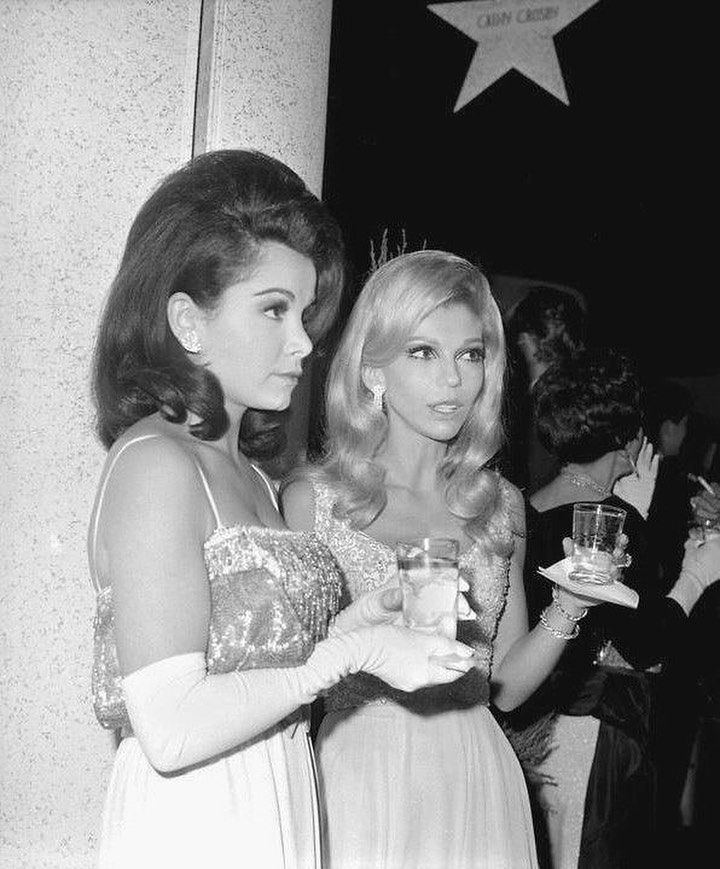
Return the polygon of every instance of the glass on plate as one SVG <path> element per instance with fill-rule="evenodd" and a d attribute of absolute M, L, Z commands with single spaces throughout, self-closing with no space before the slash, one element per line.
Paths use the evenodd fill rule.
<path fill-rule="evenodd" d="M 615 581 L 620 565 L 615 556 L 620 540 L 627 514 L 624 509 L 600 502 L 579 502 L 574 504 L 573 513 L 572 546 L 572 568 L 569 575 L 571 579 L 583 582 L 605 584 Z"/>

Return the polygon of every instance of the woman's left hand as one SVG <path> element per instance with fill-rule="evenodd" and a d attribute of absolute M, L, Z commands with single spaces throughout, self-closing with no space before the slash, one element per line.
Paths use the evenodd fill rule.
<path fill-rule="evenodd" d="M 631 557 L 625 550 L 629 540 L 626 534 L 621 534 L 618 539 L 618 544 L 613 553 L 613 559 L 615 566 L 613 573 L 613 580 L 618 580 L 622 569 L 631 563 Z M 566 597 L 577 605 L 586 608 L 592 607 L 598 605 L 604 601 L 594 598 L 585 597 L 574 593 L 566 589 L 558 587 L 558 593 L 562 598 Z M 562 540 L 563 550 L 566 558 L 571 558 L 573 554 L 573 542 L 571 538 L 567 537 Z"/>
<path fill-rule="evenodd" d="M 635 471 L 617 480 L 613 488 L 613 493 L 620 498 L 636 508 L 643 518 L 647 518 L 655 487 L 660 457 L 659 453 L 654 453 L 653 445 L 644 437 L 643 442 L 638 454 L 635 464 Z"/>

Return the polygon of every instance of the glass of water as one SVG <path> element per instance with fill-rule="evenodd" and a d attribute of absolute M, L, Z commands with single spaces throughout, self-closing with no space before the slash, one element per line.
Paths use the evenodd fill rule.
<path fill-rule="evenodd" d="M 416 540 L 397 542 L 396 555 L 402 593 L 402 609 L 405 626 L 424 632 L 441 634 L 455 640 L 457 629 L 457 603 L 459 584 L 458 560 L 459 554 L 459 545 L 457 540 L 450 538 L 421 538 Z"/>
<path fill-rule="evenodd" d="M 599 502 L 581 502 L 574 504 L 572 542 L 573 546 L 572 561 L 572 568 L 569 575 L 571 579 L 592 583 L 606 584 L 614 581 L 618 573 L 619 564 L 615 556 L 620 540 L 626 516 L 626 510 Z"/>

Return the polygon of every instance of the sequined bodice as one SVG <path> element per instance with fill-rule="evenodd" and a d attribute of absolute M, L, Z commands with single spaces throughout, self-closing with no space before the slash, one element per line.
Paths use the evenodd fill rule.
<path fill-rule="evenodd" d="M 294 532 L 257 526 L 218 527 L 204 545 L 204 558 L 210 585 L 211 609 L 208 644 L 206 653 L 208 672 L 212 674 L 244 669 L 297 666 L 308 658 L 316 642 L 326 636 L 328 623 L 338 609 L 341 575 L 333 555 L 314 533 Z M 98 592 L 94 632 L 93 697 L 96 715 L 103 726 L 110 728 L 126 727 L 129 723 L 122 694 L 120 673 L 115 645 L 112 594 L 109 586 Z"/>
<path fill-rule="evenodd" d="M 326 701 L 326 708 L 330 711 L 351 707 L 374 701 L 392 701 L 421 710 L 448 706 L 484 704 L 488 703 L 493 643 L 508 590 L 509 558 L 486 550 L 479 542 L 460 555 L 460 573 L 468 582 L 471 590 L 465 595 L 478 616 L 477 621 L 461 621 L 458 625 L 458 639 L 474 648 L 477 654 L 477 664 L 471 671 L 450 685 L 427 689 L 409 694 L 393 690 L 378 678 L 363 672 L 349 676 L 331 690 Z M 336 519 L 331 513 L 336 498 L 331 488 L 315 481 L 315 531 L 332 551 L 344 574 L 345 587 L 351 599 L 388 582 L 395 574 L 395 556 L 392 548 L 360 531 L 353 530 L 347 522 Z M 501 480 L 502 507 L 494 518 L 490 536 L 503 542 L 508 550 L 512 544 L 512 526 L 506 484 Z"/>

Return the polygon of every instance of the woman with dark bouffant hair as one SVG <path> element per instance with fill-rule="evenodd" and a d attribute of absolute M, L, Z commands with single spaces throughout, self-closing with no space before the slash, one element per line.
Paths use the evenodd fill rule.
<path fill-rule="evenodd" d="M 102 317 L 95 354 L 94 387 L 100 437 L 109 451 L 98 489 L 88 537 L 90 571 L 97 594 L 93 691 L 96 715 L 103 726 L 122 731 L 105 805 L 100 851 L 102 868 L 227 866 L 316 867 L 320 859 L 314 768 L 302 708 L 347 673 L 363 669 L 406 691 L 458 678 L 470 665 L 471 650 L 459 643 L 367 621 L 367 612 L 383 611 L 387 599 L 372 596 L 336 616 L 332 638 L 327 636 L 329 621 L 337 614 L 341 577 L 331 552 L 313 535 L 290 533 L 279 514 L 273 486 L 249 458 L 272 451 L 266 437 L 246 425 L 253 411 L 263 416 L 286 409 L 313 342 L 333 320 L 343 280 L 343 247 L 338 227 L 324 207 L 289 167 L 257 151 L 229 150 L 202 155 L 164 179 L 135 219 Z"/>
<path fill-rule="evenodd" d="M 688 539 L 680 573 L 665 596 L 661 583 L 657 558 L 649 545 L 645 525 L 659 463 L 642 432 L 643 393 L 632 359 L 620 352 L 605 348 L 580 352 L 570 361 L 552 367 L 538 380 L 535 409 L 538 437 L 561 466 L 558 475 L 528 499 L 525 591 L 531 620 L 553 599 L 549 584 L 537 576 L 537 568 L 552 564 L 565 556 L 562 541 L 572 532 L 574 502 L 601 502 L 626 509 L 627 552 L 632 558 L 622 581 L 640 593 L 637 610 L 611 604 L 590 609 L 577 639 L 567 647 L 546 684 L 511 716 L 510 732 L 535 786 L 542 815 L 537 831 L 548 847 L 548 864 L 555 869 L 578 866 L 584 869 L 614 869 L 652 862 L 652 849 L 661 840 L 656 825 L 657 768 L 655 763 L 658 671 L 670 652 L 682 643 L 686 619 L 705 587 L 720 576 L 720 542 L 699 547 Z"/>

